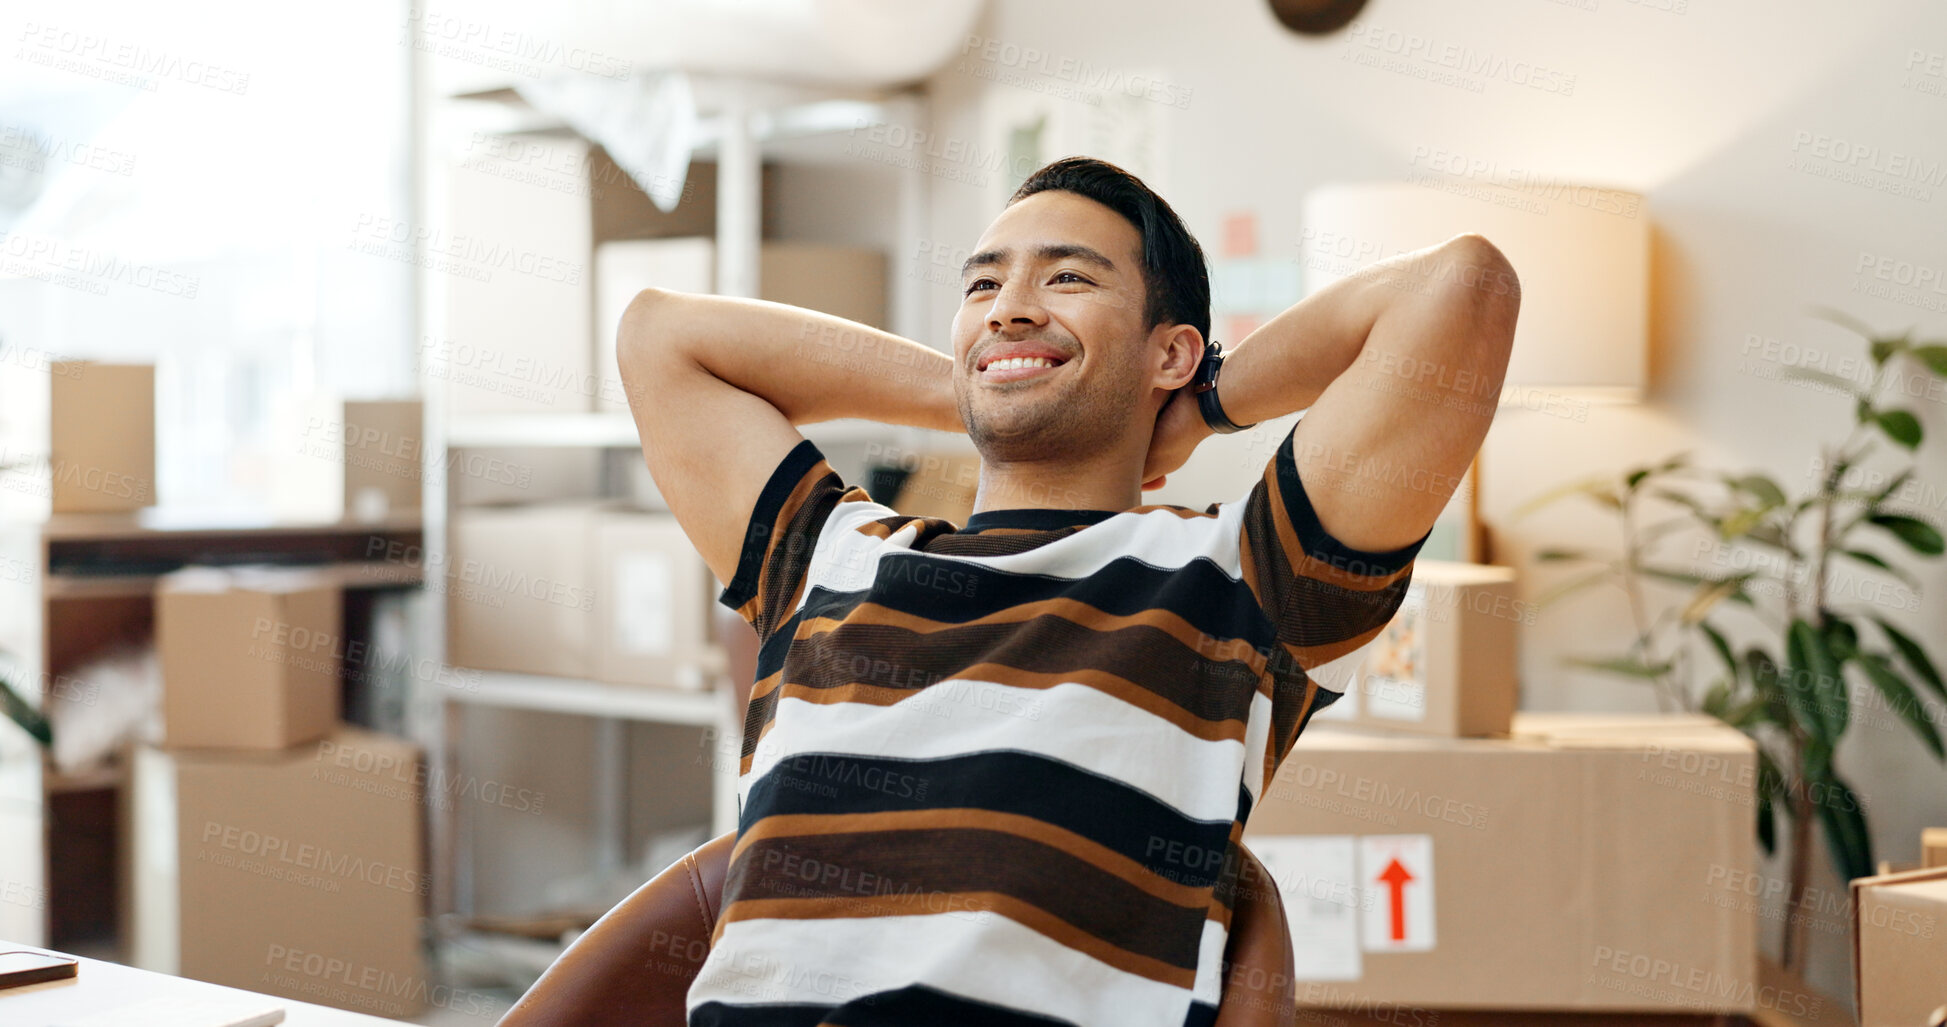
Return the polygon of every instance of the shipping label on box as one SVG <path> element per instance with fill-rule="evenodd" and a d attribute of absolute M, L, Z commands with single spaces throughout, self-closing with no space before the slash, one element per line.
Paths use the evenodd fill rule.
<path fill-rule="evenodd" d="M 1517 645 L 1519 628 L 1532 620 L 1533 608 L 1516 598 L 1514 573 L 1510 568 L 1423 559 L 1415 564 L 1409 591 L 1387 626 L 1363 648 L 1345 695 L 1359 698 L 1336 717 L 1361 725 L 1447 737 L 1489 737 L 1506 735 L 1518 700 Z"/>

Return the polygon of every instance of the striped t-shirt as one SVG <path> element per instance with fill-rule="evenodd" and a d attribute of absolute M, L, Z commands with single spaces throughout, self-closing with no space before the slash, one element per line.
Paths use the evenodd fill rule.
<path fill-rule="evenodd" d="M 1370 641 L 1402 601 L 1422 539 L 1391 553 L 1353 550 L 1324 532 L 1301 485 L 1287 434 L 1247 496 L 1200 510 L 1158 503 L 1120 511 L 1034 508 L 980 511 L 959 528 L 946 519 L 903 516 L 842 481 L 809 439 L 786 454 L 758 497 L 733 579 L 718 598 L 754 626 L 761 644 L 743 737 L 738 834 L 710 953 L 687 997 L 691 1025 L 1094 1024 L 1119 1026 L 1209 1024 L 1219 1002 L 1242 824 L 1311 715 L 1338 697 L 1306 673 Z"/>

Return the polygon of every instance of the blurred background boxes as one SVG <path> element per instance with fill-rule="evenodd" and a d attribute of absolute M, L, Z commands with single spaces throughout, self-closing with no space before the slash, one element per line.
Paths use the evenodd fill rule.
<path fill-rule="evenodd" d="M 340 704 L 339 671 L 343 645 L 341 592 L 331 577 L 298 569 L 193 567 L 165 576 L 157 585 L 155 602 L 156 642 L 163 678 L 164 744 L 178 748 L 282 749 L 325 736 L 337 725 Z"/>
<path fill-rule="evenodd" d="M 1922 866 L 1929 868 L 1947 866 L 1947 828 L 1925 828 L 1922 833 Z"/>
<path fill-rule="evenodd" d="M 703 689 L 710 683 L 699 667 L 721 665 L 714 648 L 709 614 L 717 589 L 707 566 L 673 514 L 619 509 L 599 514 L 595 539 L 596 599 L 599 627 L 594 677 L 608 683 Z"/>
<path fill-rule="evenodd" d="M 617 684 L 701 689 L 710 683 L 705 671 L 723 665 L 708 615 L 716 592 L 714 577 L 671 513 L 640 510 L 608 499 L 461 509 L 453 517 L 453 559 L 447 570 L 449 661 L 459 667 L 594 680 Z"/>
<path fill-rule="evenodd" d="M 1947 868 L 1933 867 L 1909 872 L 1854 879 L 1850 884 L 1852 899 L 1855 992 L 1861 1027 L 1901 1027 L 1915 1024 L 1930 1025 L 1929 1013 L 1947 1004 Z"/>
<path fill-rule="evenodd" d="M 599 517 L 609 505 L 595 500 L 459 509 L 451 518 L 451 558 L 444 577 L 448 615 L 448 663 L 460 667 L 587 679 L 593 675 L 599 631 L 592 554 Z"/>
<path fill-rule="evenodd" d="M 418 747 L 407 741 L 347 726 L 308 745 L 263 753 L 139 749 L 133 774 L 135 963 L 147 969 L 385 1016 L 411 1016 L 425 1007 L 431 985 L 422 949 L 421 923 L 429 889 L 422 839 L 422 803 L 431 801 Z"/>
<path fill-rule="evenodd" d="M 477 152 L 466 157 L 466 172 L 450 175 L 444 230 L 430 234 L 428 255 L 444 293 L 445 335 L 427 342 L 429 373 L 446 377 L 450 410 L 455 413 L 526 412 L 588 412 L 594 395 L 589 338 L 591 225 L 586 190 L 534 188 L 518 152 Z M 552 161 L 575 167 L 586 166 L 589 144 L 566 136 L 520 136 L 518 141 L 553 154 Z M 360 226 L 380 243 L 391 239 L 399 230 L 381 218 Z"/>
<path fill-rule="evenodd" d="M 1332 996 L 1404 1006 L 1521 1010 L 1664 1010 L 1744 1012 L 1755 1004 L 1757 914 L 1752 906 L 1707 901 L 1712 884 L 1754 865 L 1749 826 L 1756 779 L 1754 747 L 1744 735 L 1703 716 L 1642 717 L 1524 713 L 1517 716 L 1509 739 L 1441 739 L 1314 724 L 1306 731 L 1253 812 L 1245 838 L 1277 880 L 1292 926 L 1300 981 L 1329 983 Z M 1679 968 L 1677 980 L 1636 973 L 1639 965 Z"/>
<path fill-rule="evenodd" d="M 703 293 L 715 292 L 716 244 L 714 238 L 699 236 L 603 242 L 595 249 L 595 369 L 601 381 L 597 397 L 597 410 L 629 410 L 617 367 L 616 334 L 624 310 L 637 293 L 648 287 Z M 887 325 L 887 288 L 885 255 L 877 249 L 764 239 L 759 252 L 759 294 L 762 299 L 804 307 L 879 328 Z M 835 360 L 855 352 L 843 339 L 819 339 L 817 344 L 829 346 Z"/>
<path fill-rule="evenodd" d="M 1518 637 L 1520 626 L 1533 620 L 1534 607 L 1518 598 L 1515 571 L 1509 567 L 1424 559 L 1414 562 L 1410 590 L 1390 622 L 1372 642 L 1322 670 L 1320 681 L 1344 692 L 1343 697 L 1320 713 L 1317 719 L 1440 737 L 1503 737 L 1508 735 L 1518 700 Z"/>
<path fill-rule="evenodd" d="M 300 521 L 349 519 L 370 522 L 419 510 L 422 500 L 423 404 L 418 400 L 351 400 L 322 395 L 284 407 L 275 458 L 270 461 L 271 507 L 274 516 Z"/>
<path fill-rule="evenodd" d="M 155 504 L 155 374 L 153 365 L 48 360 L 0 363 L 0 452 L 0 513 L 36 519 L 51 513 L 105 513 L 134 511 Z"/>

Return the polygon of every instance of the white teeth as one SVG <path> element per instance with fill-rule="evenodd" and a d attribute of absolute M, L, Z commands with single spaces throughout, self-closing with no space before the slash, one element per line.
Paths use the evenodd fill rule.
<path fill-rule="evenodd" d="M 988 371 L 1011 369 L 1025 367 L 1050 367 L 1055 366 L 1055 362 L 1049 358 L 1033 357 L 1021 357 L 1004 359 L 991 362 L 986 366 Z"/>

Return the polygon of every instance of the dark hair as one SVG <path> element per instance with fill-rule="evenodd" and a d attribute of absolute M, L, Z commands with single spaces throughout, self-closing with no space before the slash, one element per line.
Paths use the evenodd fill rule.
<path fill-rule="evenodd" d="M 1164 323 L 1191 324 L 1207 341 L 1210 336 L 1210 277 L 1202 248 L 1169 204 L 1129 171 L 1107 161 L 1083 156 L 1068 156 L 1049 163 L 1031 174 L 1007 201 L 1009 205 L 1035 193 L 1050 190 L 1072 191 L 1117 211 L 1137 229 L 1141 238 L 1142 274 L 1146 292 L 1145 319 L 1149 328 Z"/>

